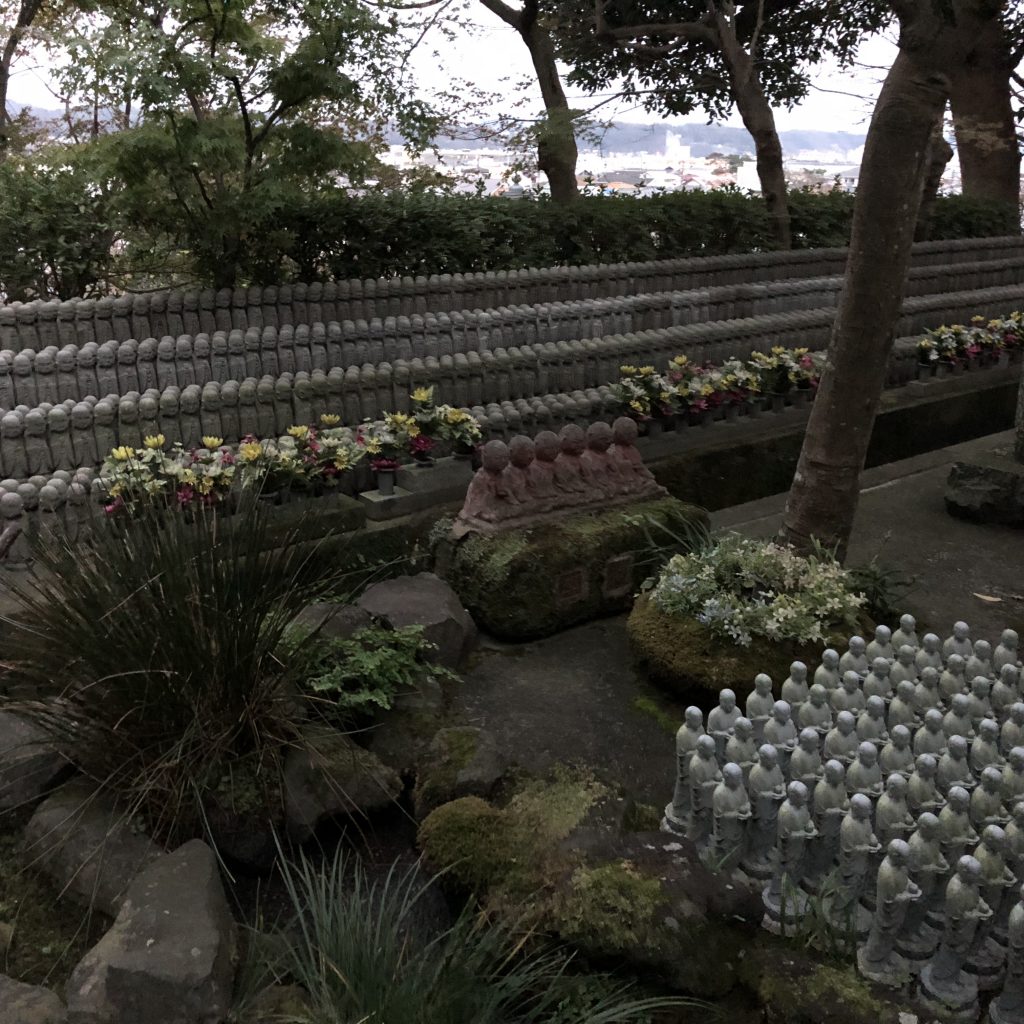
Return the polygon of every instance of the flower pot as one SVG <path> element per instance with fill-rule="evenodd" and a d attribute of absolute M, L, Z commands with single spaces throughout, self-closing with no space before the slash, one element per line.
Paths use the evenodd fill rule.
<path fill-rule="evenodd" d="M 749 400 L 746 404 L 746 414 L 752 417 L 759 417 L 763 409 L 763 400 L 759 395 Z"/>
<path fill-rule="evenodd" d="M 960 375 L 964 372 L 965 368 L 963 363 L 958 361 L 951 363 L 951 373 L 954 375 Z"/>
<path fill-rule="evenodd" d="M 725 407 L 725 421 L 734 422 L 739 419 L 741 406 L 737 404 L 731 403 Z"/>
<path fill-rule="evenodd" d="M 933 375 L 933 367 L 931 363 L 918 363 L 917 370 L 917 377 L 919 381 L 925 381 L 930 380 Z"/>
<path fill-rule="evenodd" d="M 651 419 L 646 421 L 647 435 L 649 437 L 656 437 L 662 435 L 664 428 L 662 421 L 657 419 Z"/>
<path fill-rule="evenodd" d="M 947 361 L 940 361 L 936 366 L 936 374 L 937 378 L 941 379 L 946 377 L 952 373 L 952 364 Z"/>
<path fill-rule="evenodd" d="M 413 466 L 417 468 L 429 468 L 435 466 L 435 459 L 431 456 L 419 453 L 413 455 Z"/>
<path fill-rule="evenodd" d="M 376 475 L 377 489 L 382 496 L 394 496 L 396 471 L 391 469 L 382 469 L 376 471 Z"/>
<path fill-rule="evenodd" d="M 974 370 L 978 369 L 980 365 L 980 361 L 979 357 L 975 356 L 968 357 L 968 370 Z"/>
<path fill-rule="evenodd" d="M 1001 350 L 998 355 L 997 362 L 997 368 L 1004 369 L 1008 367 L 1010 363 L 1010 353 L 1005 350 Z"/>
<path fill-rule="evenodd" d="M 786 398 L 785 394 L 775 393 L 769 396 L 770 407 L 773 412 L 779 414 L 784 412 Z"/>

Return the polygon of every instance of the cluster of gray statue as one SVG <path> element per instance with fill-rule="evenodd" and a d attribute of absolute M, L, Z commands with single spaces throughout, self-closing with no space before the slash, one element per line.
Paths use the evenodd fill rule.
<path fill-rule="evenodd" d="M 1005 629 L 997 646 L 971 637 L 968 625 L 958 621 L 947 640 L 930 633 L 918 638 L 914 617 L 904 614 L 896 631 L 879 625 L 871 642 L 853 636 L 845 653 L 828 649 L 813 673 L 796 661 L 775 700 L 771 678 L 759 675 L 741 713 L 732 690 L 723 690 L 705 725 L 700 708 L 688 708 L 676 740 L 677 766 L 674 798 L 666 808 L 663 829 L 690 837 L 712 865 L 764 880 L 765 926 L 796 930 L 814 895 L 838 932 L 858 939 L 858 967 L 867 978 L 897 987 L 918 974 L 921 998 L 945 1018 L 975 1020 L 979 990 L 1001 990 L 988 1011 L 994 1024 L 1024 1023 L 1024 698 L 1017 633 Z"/>
<path fill-rule="evenodd" d="M 470 483 L 463 506 L 451 531 L 456 539 L 472 532 L 491 532 L 518 527 L 539 516 L 566 511 L 574 512 L 660 496 L 667 493 L 653 478 L 636 447 L 638 428 L 633 420 L 622 416 L 611 425 L 600 421 L 591 424 L 586 431 L 574 424 L 565 425 L 559 434 L 544 430 L 533 439 L 523 436 L 513 437 L 508 444 L 494 439 L 483 446 L 482 465 Z"/>

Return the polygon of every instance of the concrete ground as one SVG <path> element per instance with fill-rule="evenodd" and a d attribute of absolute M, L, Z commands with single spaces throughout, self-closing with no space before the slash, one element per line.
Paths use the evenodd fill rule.
<path fill-rule="evenodd" d="M 486 640 L 456 699 L 459 709 L 468 721 L 488 729 L 525 769 L 542 772 L 558 762 L 589 764 L 604 780 L 616 782 L 641 802 L 662 806 L 671 795 L 674 766 L 672 724 L 680 720 L 682 706 L 650 685 L 633 667 L 625 630 L 624 616 L 588 624 L 548 639 L 524 645 L 504 645 Z M 897 569 L 915 578 L 905 603 L 923 627 L 947 636 L 955 619 L 964 618 L 977 636 L 995 640 L 1006 625 L 1024 631 L 1024 531 L 970 524 L 950 517 L 945 510 L 942 491 L 951 464 L 973 451 L 1006 444 L 1012 435 L 997 435 L 866 471 L 848 561 L 855 565 L 876 560 L 880 567 Z M 771 536 L 778 528 L 785 500 L 784 494 L 714 513 L 711 519 L 716 530 L 730 529 L 757 536 Z"/>

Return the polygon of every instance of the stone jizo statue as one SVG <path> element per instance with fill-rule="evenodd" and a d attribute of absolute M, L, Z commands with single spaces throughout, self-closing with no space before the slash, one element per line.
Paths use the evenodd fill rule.
<path fill-rule="evenodd" d="M 1007 951 L 1005 965 L 1005 978 L 1001 992 L 989 1006 L 989 1020 L 994 1024 L 1024 1024 L 1024 886 L 1014 891 L 1013 906 L 1008 919 L 1007 940 Z"/>
<path fill-rule="evenodd" d="M 889 740 L 882 749 L 879 758 L 879 767 L 886 778 L 893 774 L 900 774 L 907 780 L 912 773 L 914 766 L 914 755 L 911 745 L 911 732 L 905 725 L 896 725 L 891 731 Z"/>
<path fill-rule="evenodd" d="M 910 905 L 902 931 L 897 940 L 897 948 L 901 955 L 916 962 L 926 959 L 934 953 L 940 934 L 928 919 L 942 896 L 942 882 L 952 869 L 942 853 L 942 830 L 938 817 L 926 811 L 917 819 L 916 828 L 908 840 L 910 878 L 920 889 L 921 897 Z"/>
<path fill-rule="evenodd" d="M 883 659 L 890 663 L 895 660 L 895 653 L 892 644 L 892 632 L 886 625 L 878 625 L 875 630 L 873 640 L 867 644 L 866 655 L 872 663 L 879 658 Z"/>
<path fill-rule="evenodd" d="M 855 913 L 858 901 L 863 893 L 872 859 L 882 848 L 872 830 L 871 822 L 872 804 L 868 797 L 857 792 L 850 799 L 850 807 L 841 824 L 839 846 L 839 866 L 836 890 L 829 907 L 830 915 L 835 922 L 841 926 L 845 925 L 850 915 Z"/>
<path fill-rule="evenodd" d="M 867 645 L 863 638 L 855 635 L 849 639 L 847 651 L 841 656 L 839 666 L 840 672 L 845 673 L 853 670 L 862 680 L 868 673 L 871 667 L 866 653 Z"/>
<path fill-rule="evenodd" d="M 998 674 L 992 685 L 990 693 L 990 699 L 993 715 L 1001 725 L 1008 719 L 1012 705 L 1017 702 L 1019 695 L 1019 670 L 1015 664 L 1005 664 L 998 670 Z"/>
<path fill-rule="evenodd" d="M 890 674 L 890 683 L 894 687 L 904 680 L 908 680 L 915 684 L 918 680 L 918 670 L 916 664 L 916 650 L 908 645 L 904 645 L 899 649 L 896 660 L 892 667 Z"/>
<path fill-rule="evenodd" d="M 742 716 L 737 707 L 735 693 L 730 689 L 723 689 L 719 695 L 719 704 L 710 711 L 708 718 L 708 732 L 716 741 L 716 755 L 720 763 L 724 763 L 726 745 L 735 728 L 736 721 Z"/>
<path fill-rule="evenodd" d="M 804 728 L 799 734 L 797 747 L 793 752 L 790 759 L 789 771 L 791 780 L 801 782 L 807 791 L 809 797 L 813 797 L 814 790 L 824 775 L 824 768 L 819 750 L 819 736 L 814 728 Z"/>
<path fill-rule="evenodd" d="M 853 714 L 848 711 L 840 711 L 836 718 L 836 723 L 826 736 L 823 748 L 823 754 L 826 759 L 834 759 L 843 765 L 844 771 L 855 758 L 859 741 L 855 729 L 855 720 Z"/>
<path fill-rule="evenodd" d="M 925 753 L 938 757 L 944 750 L 947 742 L 947 738 L 944 731 L 944 717 L 940 709 L 931 709 L 925 713 L 923 724 L 916 732 L 913 739 L 913 747 L 915 756 Z"/>
<path fill-rule="evenodd" d="M 696 752 L 691 757 L 689 771 L 690 795 L 691 806 L 689 820 L 688 836 L 695 845 L 702 846 L 709 838 L 712 826 L 713 797 L 716 786 L 723 780 L 715 755 L 716 750 L 714 738 L 705 735 L 698 738 Z"/>
<path fill-rule="evenodd" d="M 940 757 L 936 775 L 936 785 L 940 793 L 947 794 L 953 786 L 960 786 L 969 791 L 974 788 L 976 781 L 970 765 L 968 743 L 962 736 L 954 736 L 949 741 L 947 748 Z"/>
<path fill-rule="evenodd" d="M 996 672 L 1000 672 L 1005 665 L 1013 665 L 1019 668 L 1021 664 L 1019 653 L 1019 638 L 1017 632 L 1011 629 L 1004 629 L 1001 635 L 1000 642 L 997 646 L 993 655 L 993 667 Z"/>
<path fill-rule="evenodd" d="M 954 624 L 952 635 L 945 640 L 943 646 L 943 655 L 947 662 L 952 655 L 958 655 L 965 661 L 973 655 L 973 646 L 970 636 L 970 627 L 964 621 L 959 621 Z"/>
<path fill-rule="evenodd" d="M 915 657 L 915 663 L 919 673 L 931 667 L 937 671 L 942 671 L 943 663 L 940 637 L 933 633 L 927 633 L 922 639 L 922 645 L 917 651 Z"/>
<path fill-rule="evenodd" d="M 730 762 L 722 768 L 722 780 L 715 788 L 712 801 L 713 819 L 712 845 L 713 857 L 719 870 L 725 870 L 735 865 L 743 855 L 745 848 L 745 835 L 747 823 L 752 816 L 750 801 L 744 785 L 743 770 L 738 764 Z"/>
<path fill-rule="evenodd" d="M 873 743 L 877 751 L 888 739 L 885 716 L 886 708 L 885 702 L 881 696 L 868 696 L 865 709 L 857 719 L 857 733 L 860 740 Z"/>
<path fill-rule="evenodd" d="M 893 689 L 890 677 L 891 671 L 890 662 L 882 657 L 877 657 L 872 663 L 871 670 L 864 679 L 862 687 L 865 698 L 869 700 L 873 697 L 877 697 L 887 702 L 892 698 Z"/>
<path fill-rule="evenodd" d="M 898 651 L 900 647 L 906 645 L 915 648 L 919 646 L 916 621 L 913 615 L 905 614 L 900 617 L 900 627 L 893 633 L 892 642 L 894 650 Z"/>
<path fill-rule="evenodd" d="M 745 706 L 745 716 L 752 722 L 755 741 L 759 743 L 764 739 L 764 727 L 771 716 L 774 703 L 772 692 L 772 680 L 768 675 L 761 673 L 754 678 L 754 690 L 748 695 Z"/>
<path fill-rule="evenodd" d="M 928 666 L 920 670 L 918 682 L 914 690 L 914 703 L 915 709 L 920 719 L 930 710 L 942 707 L 942 699 L 939 684 L 939 671 L 932 667 Z"/>
<path fill-rule="evenodd" d="M 747 717 L 741 717 L 736 720 L 734 731 L 727 741 L 725 756 L 728 763 L 734 763 L 739 765 L 743 773 L 744 785 L 748 782 L 750 772 L 757 760 L 757 746 L 753 737 L 753 725 Z"/>
<path fill-rule="evenodd" d="M 958 734 L 966 739 L 972 740 L 975 734 L 970 715 L 971 706 L 970 695 L 966 693 L 959 693 L 952 698 L 950 709 L 943 718 L 943 730 L 948 738 Z"/>
<path fill-rule="evenodd" d="M 920 723 L 920 720 L 916 706 L 916 686 L 908 680 L 903 680 L 898 685 L 888 709 L 887 719 L 888 727 L 890 731 L 897 725 L 902 725 L 910 729 L 916 729 Z"/>
<path fill-rule="evenodd" d="M 808 671 L 807 666 L 799 661 L 794 661 L 790 668 L 790 674 L 781 686 L 781 699 L 789 704 L 793 714 L 798 716 L 800 707 L 809 699 Z"/>
<path fill-rule="evenodd" d="M 777 839 L 774 854 L 771 881 L 763 892 L 766 915 L 770 922 L 788 923 L 797 920 L 805 909 L 806 899 L 798 889 L 803 873 L 809 842 L 818 835 L 812 820 L 806 787 L 800 781 L 793 781 L 787 787 L 786 798 L 779 808 L 777 826 Z"/>
<path fill-rule="evenodd" d="M 684 834 L 687 828 L 690 806 L 689 768 L 691 759 L 697 748 L 698 739 L 705 734 L 703 723 L 703 715 L 700 709 L 691 705 L 685 710 L 684 721 L 676 733 L 676 780 L 672 802 L 665 809 L 665 822 L 667 830 Z"/>
<path fill-rule="evenodd" d="M 749 773 L 748 790 L 754 816 L 748 831 L 748 851 L 743 866 L 747 873 L 757 878 L 768 879 L 771 875 L 771 858 L 776 840 L 779 804 L 785 799 L 785 781 L 778 763 L 778 753 L 772 745 L 763 743 L 758 752 L 758 762 Z"/>
<path fill-rule="evenodd" d="M 977 640 L 974 645 L 972 655 L 967 659 L 965 671 L 968 678 L 973 679 L 978 676 L 982 676 L 988 678 L 994 675 L 992 663 L 992 647 L 986 640 Z"/>
<path fill-rule="evenodd" d="M 884 791 L 879 799 L 875 809 L 875 832 L 880 842 L 886 847 L 892 839 L 906 839 L 914 827 L 916 822 L 909 812 L 907 801 L 907 781 L 902 775 L 894 774 L 887 777 Z"/>
<path fill-rule="evenodd" d="M 979 841 L 979 836 L 974 827 L 970 816 L 971 796 L 963 787 L 953 786 L 947 795 L 947 803 L 938 814 L 941 830 L 943 855 L 951 866 L 955 865 L 963 855 Z"/>
<path fill-rule="evenodd" d="M 991 684 L 987 677 L 981 676 L 976 676 L 972 679 L 970 693 L 970 714 L 973 727 L 977 731 L 979 723 L 984 719 L 993 717 L 990 699 Z"/>
<path fill-rule="evenodd" d="M 861 677 L 855 672 L 851 670 L 843 673 L 841 685 L 838 689 L 832 691 L 830 698 L 833 710 L 837 715 L 843 711 L 848 711 L 855 715 L 859 715 L 866 705 L 866 698 L 861 689 Z"/>
<path fill-rule="evenodd" d="M 873 743 L 864 740 L 858 745 L 856 758 L 850 766 L 846 775 L 847 788 L 852 797 L 859 794 L 871 800 L 877 799 L 883 793 L 883 785 L 881 771 L 879 766 L 877 749 Z"/>
<path fill-rule="evenodd" d="M 943 801 L 937 789 L 935 779 L 937 768 L 937 760 L 931 755 L 923 754 L 915 759 L 915 769 L 908 781 L 908 804 L 912 813 L 917 816 L 926 811 L 935 813 L 941 808 Z"/>
<path fill-rule="evenodd" d="M 969 758 L 972 771 L 978 778 L 990 766 L 1001 768 L 1005 762 L 999 752 L 998 745 L 1000 729 L 997 723 L 991 719 L 984 719 L 978 725 L 978 734 L 972 742 Z"/>
<path fill-rule="evenodd" d="M 921 889 L 911 880 L 908 868 L 910 848 L 904 840 L 895 837 L 887 845 L 887 852 L 879 869 L 876 886 L 876 907 L 867 941 L 858 950 L 857 963 L 862 974 L 875 982 L 893 987 L 900 987 L 908 977 L 907 965 L 894 951 L 896 939 L 904 923 L 909 905 L 921 897 Z"/>
<path fill-rule="evenodd" d="M 834 716 L 828 700 L 828 691 L 820 683 L 815 683 L 810 687 L 808 700 L 801 705 L 798 717 L 798 725 L 801 729 L 806 728 L 811 728 L 815 730 L 822 741 L 834 724 Z"/>
<path fill-rule="evenodd" d="M 785 776 L 788 769 L 789 759 L 796 746 L 798 733 L 796 726 L 792 719 L 790 705 L 782 699 L 774 703 L 771 717 L 765 726 L 764 735 L 765 741 L 775 747 L 779 757 L 779 764 Z"/>
<path fill-rule="evenodd" d="M 1017 702 L 1011 705 L 1008 719 L 1002 726 L 1000 736 L 1000 752 L 1005 756 L 1013 747 L 1024 744 L 1024 702 Z"/>
<path fill-rule="evenodd" d="M 840 686 L 841 678 L 839 667 L 839 653 L 833 649 L 829 648 L 823 651 L 821 663 L 815 671 L 812 683 L 823 686 L 828 693 Z"/>
<path fill-rule="evenodd" d="M 1002 771 L 994 766 L 989 766 L 982 771 L 979 785 L 970 796 L 970 820 L 974 828 L 980 832 L 990 825 L 1004 826 L 1008 823 L 1009 817 L 1002 804 Z"/>

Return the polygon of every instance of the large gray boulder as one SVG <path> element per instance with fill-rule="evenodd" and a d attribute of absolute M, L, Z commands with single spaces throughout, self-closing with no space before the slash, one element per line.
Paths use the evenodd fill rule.
<path fill-rule="evenodd" d="M 425 638 L 438 647 L 432 657 L 437 663 L 453 668 L 457 666 L 474 643 L 476 636 L 476 627 L 454 591 L 448 584 L 432 573 L 421 573 L 414 576 L 405 576 L 383 581 L 368 588 L 356 603 L 372 615 L 385 621 L 394 628 L 413 625 L 423 625 Z"/>
<path fill-rule="evenodd" d="M 327 640 L 335 639 L 348 640 L 358 632 L 372 625 L 371 615 L 358 605 L 329 602 L 317 602 L 307 606 L 291 623 L 292 628 L 306 635 L 315 633 L 320 638 Z"/>
<path fill-rule="evenodd" d="M 38 801 L 69 768 L 69 763 L 43 730 L 27 719 L 11 712 L 0 712 L 0 811 L 26 807 Z"/>
<path fill-rule="evenodd" d="M 201 840 L 192 840 L 148 866 L 132 883 L 114 925 L 76 967 L 66 985 L 69 1024 L 216 1024 L 226 1015 L 232 999 L 235 926 L 222 885 L 214 852 Z"/>
<path fill-rule="evenodd" d="M 500 749 L 492 734 L 476 727 L 461 726 L 442 729 L 437 732 L 419 765 L 413 799 L 416 818 L 421 820 L 432 810 L 442 804 L 467 796 L 489 798 L 509 767 L 509 760 Z"/>
<path fill-rule="evenodd" d="M 47 988 L 25 984 L 7 976 L 0 974 L 0 1024 L 65 1024 L 67 1017 L 64 1005 L 56 994 Z"/>
<path fill-rule="evenodd" d="M 979 456 L 974 462 L 956 462 L 949 473 L 945 494 L 946 508 L 952 515 L 976 522 L 1017 526 L 1024 525 L 1024 466 L 1016 462 L 1008 450 L 996 450 Z"/>
<path fill-rule="evenodd" d="M 126 813 L 84 781 L 74 780 L 61 787 L 39 805 L 26 827 L 24 839 L 25 852 L 35 865 L 56 881 L 62 892 L 84 906 L 98 909 L 112 917 L 118 914 L 122 897 L 137 874 L 165 852 L 146 836 L 133 832 Z"/>
<path fill-rule="evenodd" d="M 393 804 L 402 791 L 402 783 L 397 773 L 369 751 L 355 744 L 344 734 L 326 726 L 310 726 L 304 730 L 300 741 L 287 754 L 283 771 L 285 814 L 289 834 L 297 841 L 304 841 L 312 835 L 320 821 L 341 814 L 361 814 Z"/>

